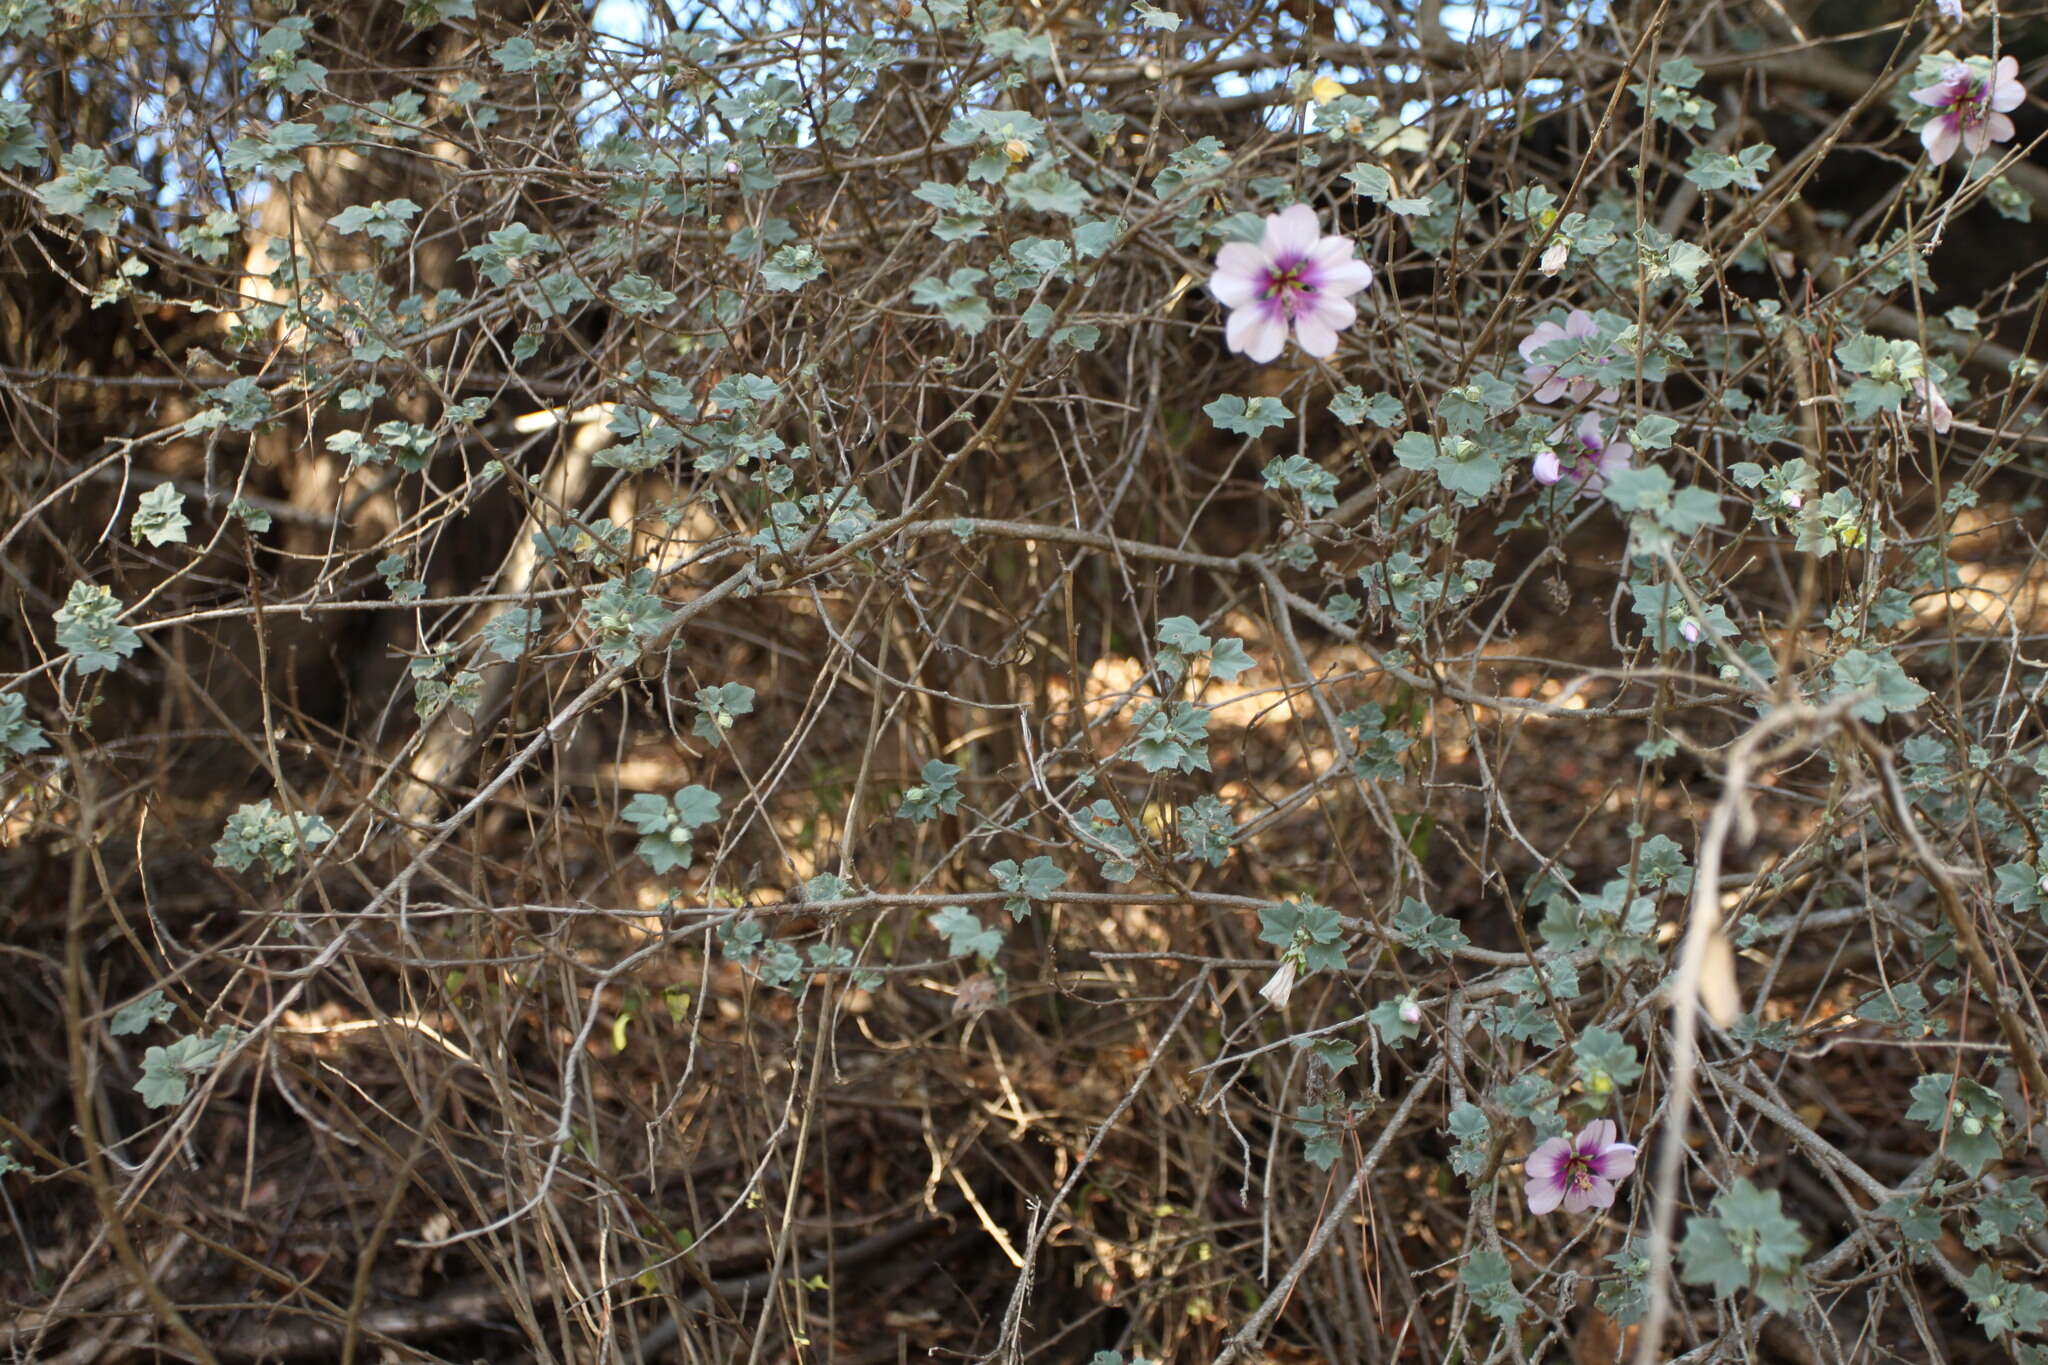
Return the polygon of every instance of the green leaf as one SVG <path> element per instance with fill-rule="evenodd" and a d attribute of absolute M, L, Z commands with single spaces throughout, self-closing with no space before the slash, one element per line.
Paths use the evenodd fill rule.
<path fill-rule="evenodd" d="M 1141 18 L 1144 27 L 1168 32 L 1177 31 L 1183 22 L 1180 15 L 1171 11 L 1151 5 L 1144 0 L 1134 0 L 1134 9 Z M 1117 1365 L 1121 1365 L 1121 1357 Z"/>
<path fill-rule="evenodd" d="M 1463 435 L 1448 435 L 1439 439 L 1426 432 L 1410 431 L 1396 440 L 1393 448 L 1398 462 L 1405 468 L 1432 472 L 1442 487 L 1464 499 L 1475 501 L 1487 495 L 1498 483 L 1504 471 L 1502 462 Z"/>
<path fill-rule="evenodd" d="M 1362 162 L 1345 171 L 1343 178 L 1350 182 L 1359 194 L 1375 202 L 1384 203 L 1392 196 L 1393 186 L 1392 178 L 1388 170 L 1381 166 Z"/>
<path fill-rule="evenodd" d="M 902 793 L 897 810 L 897 816 L 921 823 L 956 810 L 962 798 L 956 779 L 962 770 L 960 766 L 937 759 L 931 759 L 924 763 L 920 771 L 920 780 Z"/>
<path fill-rule="evenodd" d="M 947 280 L 928 278 L 917 281 L 911 288 L 911 301 L 938 309 L 940 317 L 950 326 L 971 335 L 977 335 L 987 327 L 993 316 L 988 304 L 979 294 L 979 285 L 988 278 L 986 272 L 969 267 L 954 268 Z"/>
<path fill-rule="evenodd" d="M 1208 669 L 1210 676 L 1227 683 L 1232 682 L 1241 674 L 1256 666 L 1256 662 L 1245 649 L 1243 640 L 1237 637 L 1223 637 L 1216 644 L 1211 653 Z"/>
<path fill-rule="evenodd" d="M 184 496 L 172 483 L 165 482 L 143 493 L 130 523 L 131 537 L 138 544 L 146 540 L 153 548 L 172 543 L 186 544 L 190 523 L 183 510 Z"/>
<path fill-rule="evenodd" d="M 1405 420 L 1405 411 L 1402 404 L 1391 394 L 1382 391 L 1366 398 L 1359 386 L 1351 385 L 1340 391 L 1330 402 L 1330 411 L 1341 422 L 1352 426 L 1365 419 L 1383 429 L 1391 429 Z"/>
<path fill-rule="evenodd" d="M 998 888 L 1013 895 L 1004 906 L 1013 916 L 1029 915 L 1031 901 L 1044 899 L 1056 893 L 1066 882 L 1067 874 L 1048 857 L 1041 855 L 1026 860 L 1021 866 L 1013 860 L 1003 860 L 991 866 L 990 873 Z"/>
<path fill-rule="evenodd" d="M 949 952 L 955 956 L 974 956 L 991 961 L 1001 949 L 1004 937 L 1000 930 L 987 927 L 965 906 L 952 905 L 943 907 L 929 918 L 930 926 L 947 940 Z"/>
<path fill-rule="evenodd" d="M 59 175 L 36 191 L 51 211 L 81 218 L 89 229 L 107 233 L 114 232 L 126 207 L 119 202 L 125 197 L 148 189 L 148 182 L 131 167 L 113 165 L 104 151 L 94 147 L 75 147 L 62 154 Z"/>
<path fill-rule="evenodd" d="M 39 724 L 28 716 L 26 699 L 17 693 L 0 693 L 0 749 L 19 757 L 49 747 L 49 742 Z"/>
<path fill-rule="evenodd" d="M 1394 918 L 1393 928 L 1409 946 L 1434 957 L 1447 957 L 1457 950 L 1469 945 L 1469 939 L 1456 921 L 1437 914 L 1425 903 L 1412 897 L 1406 897 Z"/>
<path fill-rule="evenodd" d="M 0 100 L 0 169 L 30 169 L 40 164 L 45 141 L 31 122 L 31 106 L 19 101 Z"/>
<path fill-rule="evenodd" d="M 2048 1294 L 2024 1281 L 2007 1281 L 1999 1269 L 1987 1263 L 1978 1266 L 1963 1286 L 1981 1327 L 1994 1339 L 2020 1332 L 2037 1333 L 2048 1321 Z"/>
<path fill-rule="evenodd" d="M 1858 649 L 1848 651 L 1834 665 L 1830 675 L 1834 684 L 1828 694 L 1830 700 L 1864 692 L 1868 694 L 1850 707 L 1850 713 L 1862 721 L 1873 723 L 1882 721 L 1887 714 L 1910 712 L 1927 699 L 1927 691 L 1907 676 L 1895 658 L 1888 654 L 1874 654 Z"/>
<path fill-rule="evenodd" d="M 1383 1041 L 1390 1046 L 1396 1046 L 1400 1043 L 1418 1036 L 1420 1029 L 1419 1020 L 1412 1022 L 1403 1016 L 1404 1009 L 1412 1009 L 1415 1002 L 1413 996 L 1398 996 L 1379 1002 L 1369 1011 L 1368 1019 Z"/>
<path fill-rule="evenodd" d="M 1679 426 L 1676 420 L 1661 414 L 1647 414 L 1638 421 L 1629 433 L 1631 443 L 1638 449 L 1662 449 L 1669 446 Z"/>
<path fill-rule="evenodd" d="M 521 658 L 539 627 L 541 614 L 538 608 L 511 607 L 506 609 L 486 624 L 481 633 L 482 638 L 490 651 L 507 663 Z"/>
<path fill-rule="evenodd" d="M 139 633 L 119 621 L 123 606 L 109 589 L 80 581 L 72 583 L 65 604 L 54 613 L 57 644 L 75 657 L 79 674 L 113 670 L 141 646 Z"/>
<path fill-rule="evenodd" d="M 1490 1317 L 1504 1324 L 1518 1320 L 1527 1305 L 1514 1284 L 1509 1264 L 1504 1255 L 1496 1251 L 1479 1251 L 1468 1256 L 1460 1270 L 1460 1280 L 1476 1305 Z"/>
<path fill-rule="evenodd" d="M 320 130 L 314 125 L 288 122 L 238 138 L 229 147 L 223 159 L 224 167 L 243 184 L 265 175 L 280 180 L 289 180 L 304 168 L 299 153 L 320 140 Z"/>
<path fill-rule="evenodd" d="M 329 226 L 339 233 L 350 234 L 361 232 L 388 246 L 396 247 L 403 244 L 409 234 L 407 223 L 420 212 L 420 207 L 410 199 L 401 198 L 389 201 L 377 201 L 369 205 L 356 205 L 345 208 L 329 220 Z"/>
<path fill-rule="evenodd" d="M 751 714 L 754 709 L 755 691 L 749 686 L 737 682 L 700 688 L 694 698 L 698 713 L 691 732 L 712 745 L 722 744 L 739 716 Z"/>
<path fill-rule="evenodd" d="M 1450 1156 L 1450 1165 L 1455 1172 L 1470 1179 L 1478 1177 L 1485 1168 L 1491 1127 L 1485 1112 L 1477 1105 L 1467 1101 L 1455 1107 L 1447 1117 L 1448 1130 L 1458 1143 Z"/>
<path fill-rule="evenodd" d="M 142 1078 L 134 1088 L 150 1108 L 169 1107 L 183 1102 L 188 1093 L 188 1081 L 211 1069 L 240 1036 L 234 1028 L 224 1026 L 211 1035 L 195 1034 L 180 1038 L 167 1046 L 153 1046 L 146 1051 L 143 1061 Z"/>
<path fill-rule="evenodd" d="M 1255 438 L 1263 432 L 1293 419 L 1294 415 L 1281 399 L 1263 396 L 1246 399 L 1239 396 L 1225 394 L 1205 405 L 1203 411 L 1219 429 Z"/>
<path fill-rule="evenodd" d="M 109 1032 L 116 1036 L 127 1036 L 139 1033 L 170 1018 L 175 1012 L 176 1006 L 161 989 L 151 991 L 142 997 L 129 1003 L 116 1012 L 109 1024 Z"/>
<path fill-rule="evenodd" d="M 1604 1095 L 1612 1093 L 1616 1088 L 1631 1085 L 1642 1077 L 1644 1068 L 1637 1058 L 1636 1049 L 1618 1033 L 1596 1026 L 1590 1026 L 1583 1030 L 1574 1046 L 1574 1063 L 1580 1080 L 1589 1094 Z"/>
<path fill-rule="evenodd" d="M 814 247 L 808 244 L 794 244 L 781 247 L 761 268 L 763 283 L 771 290 L 783 292 L 794 291 L 823 275 L 825 268 Z"/>

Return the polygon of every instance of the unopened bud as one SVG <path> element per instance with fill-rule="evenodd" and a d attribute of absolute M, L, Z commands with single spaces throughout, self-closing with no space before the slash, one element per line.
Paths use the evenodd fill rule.
<path fill-rule="evenodd" d="M 1013 163 L 1020 163 L 1030 155 L 1030 145 L 1022 139 L 1010 138 L 1003 145 L 1003 150 L 1008 159 Z"/>
<path fill-rule="evenodd" d="M 1559 240 L 1552 243 L 1544 252 L 1539 265 L 1540 272 L 1548 277 L 1554 277 L 1562 271 L 1569 260 L 1570 250 L 1569 243 Z"/>

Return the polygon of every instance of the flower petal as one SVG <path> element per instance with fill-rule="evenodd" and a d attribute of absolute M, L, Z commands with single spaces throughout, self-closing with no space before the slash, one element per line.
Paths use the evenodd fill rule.
<path fill-rule="evenodd" d="M 1572 1189 L 1565 1193 L 1561 1202 L 1566 1213 L 1576 1214 L 1582 1212 L 1587 1208 L 1591 1200 L 1591 1191 L 1587 1189 Z"/>
<path fill-rule="evenodd" d="M 1554 341 L 1563 339 L 1566 335 L 1563 329 L 1553 323 L 1545 322 L 1537 325 L 1519 344 L 1518 351 L 1525 361 L 1532 360 L 1537 352 Z"/>
<path fill-rule="evenodd" d="M 1312 317 L 1319 325 L 1336 330 L 1346 329 L 1356 321 L 1357 312 L 1346 296 L 1327 292 L 1319 292 L 1306 297 L 1298 307 L 1297 324 Z"/>
<path fill-rule="evenodd" d="M 1571 1147 L 1568 1139 L 1560 1137 L 1551 1139 L 1539 1145 L 1525 1160 L 1525 1172 L 1530 1179 L 1541 1179 L 1560 1184 L 1571 1154 Z"/>
<path fill-rule="evenodd" d="M 1314 312 L 1308 312 L 1297 317 L 1294 323 L 1296 338 L 1304 352 L 1317 359 L 1326 358 L 1335 353 L 1338 342 L 1338 331 Z"/>
<path fill-rule="evenodd" d="M 1233 310 L 1226 325 L 1226 343 L 1230 350 L 1242 353 L 1257 363 L 1268 363 L 1278 356 L 1285 343 L 1288 329 L 1284 312 L 1264 301 L 1251 306 Z"/>
<path fill-rule="evenodd" d="M 1577 438 L 1592 451 L 1600 451 L 1604 448 L 1605 442 L 1601 427 L 1601 419 L 1597 413 L 1589 412 L 1583 415 L 1577 427 Z"/>
<path fill-rule="evenodd" d="M 1994 112 L 1988 115 L 1981 127 L 1989 142 L 2001 143 L 2011 140 L 2016 130 L 2012 121 L 2006 114 Z"/>
<path fill-rule="evenodd" d="M 1609 1181 L 1596 1178 L 1580 1196 L 1580 1209 L 1591 1207 L 1605 1210 L 1613 1205 L 1616 1193 L 1615 1186 Z"/>
<path fill-rule="evenodd" d="M 1631 1175 L 1635 1168 L 1638 1149 L 1632 1144 L 1616 1143 L 1590 1158 L 1589 1166 L 1595 1177 L 1605 1181 L 1617 1181 Z"/>
<path fill-rule="evenodd" d="M 1960 143 L 1960 134 L 1957 126 L 1958 120 L 1952 115 L 1942 115 L 1929 122 L 1922 130 L 1922 140 L 1932 164 L 1942 165 L 1953 156 Z"/>
<path fill-rule="evenodd" d="M 1574 1145 L 1575 1152 L 1583 1156 L 1589 1156 L 1602 1150 L 1614 1143 L 1618 1133 L 1617 1125 L 1610 1119 L 1596 1119 L 1587 1124 L 1580 1132 Z"/>
<path fill-rule="evenodd" d="M 1546 448 L 1536 455 L 1532 464 L 1532 476 L 1536 482 L 1547 485 L 1554 484 L 1561 478 L 1562 470 L 1559 456 L 1555 451 Z"/>
<path fill-rule="evenodd" d="M 1530 1213 L 1537 1215 L 1547 1214 L 1556 1210 L 1566 1194 L 1560 1183 L 1532 1179 L 1527 1182 L 1525 1192 Z"/>
<path fill-rule="evenodd" d="M 1319 221 L 1314 210 L 1307 205 L 1297 204 L 1279 214 L 1267 216 L 1261 248 L 1274 263 L 1286 266 L 1308 256 L 1321 237 Z"/>
<path fill-rule="evenodd" d="M 1346 261 L 1334 268 L 1323 272 L 1319 286 L 1326 292 L 1343 297 L 1348 297 L 1371 286 L 1375 278 L 1375 273 L 1370 265 L 1362 261 Z"/>
<path fill-rule="evenodd" d="M 1236 308 L 1251 302 L 1264 290 L 1270 268 L 1265 256 L 1255 247 L 1248 243 L 1234 242 L 1225 245 L 1218 253 L 1216 270 L 1208 282 L 1209 292 L 1227 307 Z"/>
<path fill-rule="evenodd" d="M 1598 336 L 1598 325 L 1592 314 L 1583 310 L 1573 310 L 1568 318 L 1562 334 L 1570 337 L 1583 339 Z"/>

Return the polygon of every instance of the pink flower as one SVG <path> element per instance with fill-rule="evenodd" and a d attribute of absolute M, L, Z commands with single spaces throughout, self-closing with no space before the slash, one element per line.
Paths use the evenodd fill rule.
<path fill-rule="evenodd" d="M 1226 326 L 1227 347 L 1261 364 L 1274 360 L 1285 346 L 1290 327 L 1303 350 L 1318 359 L 1335 353 L 1338 332 L 1354 323 L 1357 313 L 1349 297 L 1370 285 L 1375 275 L 1369 265 L 1354 258 L 1352 241 L 1341 236 L 1323 237 L 1314 209 L 1298 204 L 1280 214 L 1267 216 L 1261 243 L 1229 243 L 1220 250 L 1208 287 L 1213 296 L 1231 311 Z"/>
<path fill-rule="evenodd" d="M 1590 1208 L 1609 1208 L 1614 1201 L 1615 1183 L 1634 1171 L 1637 1149 L 1634 1145 L 1617 1142 L 1618 1131 L 1615 1122 L 1603 1119 L 1591 1122 L 1573 1139 L 1557 1137 L 1540 1145 L 1525 1161 L 1526 1193 L 1531 1214 L 1542 1215 L 1560 1207 L 1574 1214 Z"/>
<path fill-rule="evenodd" d="M 1912 379 L 1911 384 L 1924 403 L 1927 421 L 1936 434 L 1947 434 L 1951 429 L 1953 417 L 1952 410 L 1941 393 L 1939 387 L 1925 377 Z"/>
<path fill-rule="evenodd" d="M 1539 484 L 1555 484 L 1568 475 L 1578 482 L 1580 496 L 1596 493 L 1611 476 L 1631 466 L 1633 447 L 1625 442 L 1606 440 L 1598 414 L 1588 413 L 1581 418 L 1574 436 L 1567 437 L 1561 432 L 1553 434 L 1552 440 L 1569 447 L 1576 444 L 1578 449 L 1568 467 L 1556 450 L 1547 448 L 1537 455 L 1532 465 L 1532 475 Z"/>
<path fill-rule="evenodd" d="M 1922 105 L 1942 111 L 1928 121 L 1921 130 L 1922 141 L 1934 165 L 1944 164 L 1961 145 L 1974 157 L 1981 154 L 1994 142 L 2002 143 L 2014 138 L 2015 128 L 2007 113 L 2025 101 L 2026 91 L 2017 79 L 2018 65 L 2015 57 L 2001 57 L 1988 80 L 1979 70 L 1965 63 L 1952 63 L 1945 68 L 1936 84 L 1911 91 L 1911 98 Z"/>
<path fill-rule="evenodd" d="M 1687 616 L 1679 624 L 1679 632 L 1682 638 L 1689 644 L 1697 644 L 1702 637 L 1703 631 L 1700 625 L 1694 618 Z"/>
<path fill-rule="evenodd" d="M 1557 375 L 1557 366 L 1535 362 L 1536 355 L 1545 348 L 1565 339 L 1584 341 L 1597 337 L 1598 326 L 1593 316 L 1583 310 L 1572 310 L 1563 326 L 1548 321 L 1538 324 L 1517 348 L 1527 364 L 1524 371 L 1525 381 L 1535 387 L 1533 396 L 1538 403 L 1551 403 L 1564 396 L 1574 403 L 1582 402 L 1595 395 L 1595 381 L 1581 377 L 1564 378 Z M 1619 388 L 1609 387 L 1599 391 L 1599 401 L 1612 402 L 1619 396 Z"/>
<path fill-rule="evenodd" d="M 1936 0 L 1936 7 L 1941 16 L 1951 22 L 1959 24 L 1965 21 L 1964 10 L 1962 0 Z"/>

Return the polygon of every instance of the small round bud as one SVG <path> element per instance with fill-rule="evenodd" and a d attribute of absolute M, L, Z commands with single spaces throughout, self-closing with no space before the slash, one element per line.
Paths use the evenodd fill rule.
<path fill-rule="evenodd" d="M 734 718 L 730 713 L 718 712 L 715 717 L 715 723 L 720 730 L 732 730 L 734 723 Z"/>
<path fill-rule="evenodd" d="M 1970 1136 L 1976 1136 L 1982 1133 L 1985 1123 L 1974 1114 L 1963 1117 L 1960 1125 L 1964 1133 Z"/>
<path fill-rule="evenodd" d="M 1021 139 L 1011 137 L 1003 145 L 1003 152 L 1012 163 L 1020 163 L 1030 155 L 1030 148 L 1028 143 Z"/>

